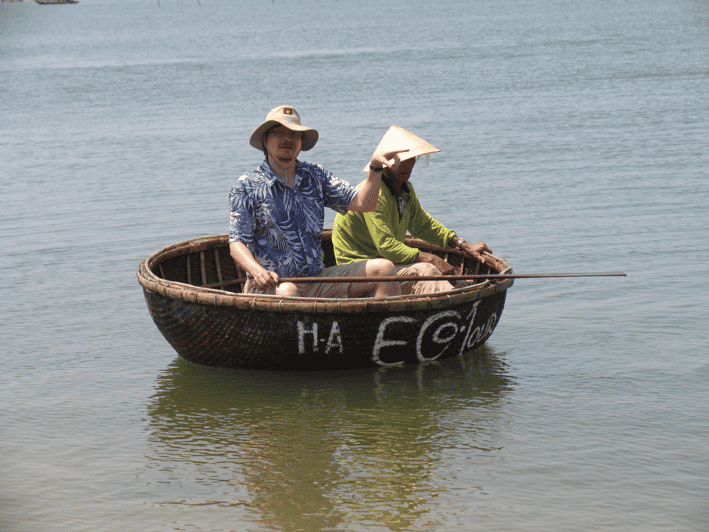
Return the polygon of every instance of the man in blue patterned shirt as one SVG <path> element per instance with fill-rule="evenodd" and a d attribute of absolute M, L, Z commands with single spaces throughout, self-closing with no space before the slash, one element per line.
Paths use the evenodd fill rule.
<path fill-rule="evenodd" d="M 382 258 L 324 268 L 321 236 L 324 220 L 324 206 L 343 214 L 349 210 L 367 213 L 375 208 L 383 169 L 398 164 L 390 161 L 400 150 L 372 155 L 367 179 L 354 188 L 318 165 L 297 160 L 298 153 L 311 149 L 318 140 L 318 131 L 302 126 L 297 110 L 289 106 L 279 106 L 271 111 L 264 122 L 252 134 L 249 144 L 265 153 L 264 162 L 253 171 L 240 177 L 230 194 L 231 209 L 229 241 L 231 258 L 249 275 L 244 292 L 287 296 L 324 297 L 364 297 L 370 295 L 378 298 L 400 294 L 399 284 L 394 282 L 320 283 L 302 283 L 280 282 L 278 277 L 325 276 L 368 276 L 395 275 L 396 270 L 392 262 Z"/>

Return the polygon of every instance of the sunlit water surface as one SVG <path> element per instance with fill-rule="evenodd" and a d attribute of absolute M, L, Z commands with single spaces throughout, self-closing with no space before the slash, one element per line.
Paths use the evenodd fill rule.
<path fill-rule="evenodd" d="M 224 0 L 84 0 L 74 6 L 0 3 L 0 299 L 0 467 L 0 529 L 4 531 L 113 530 L 393 530 L 580 530 L 705 531 L 709 522 L 709 344 L 707 337 L 709 203 L 708 154 L 709 3 L 697 0 L 574 3 L 560 0 L 326 2 L 306 0 L 239 2 Z M 392 123 L 410 129 L 443 150 L 411 177 L 427 211 L 469 240 L 483 240 L 520 273 L 624 271 L 629 277 L 517 281 L 509 292 L 503 317 L 486 347 L 465 356 L 421 366 L 335 373 L 277 373 L 227 371 L 193 365 L 178 358 L 151 321 L 134 273 L 141 259 L 172 242 L 228 231 L 228 192 L 235 179 L 261 162 L 247 138 L 271 108 L 287 102 L 299 109 L 305 123 L 321 131 L 318 146 L 302 156 L 357 184 L 373 147 Z"/>

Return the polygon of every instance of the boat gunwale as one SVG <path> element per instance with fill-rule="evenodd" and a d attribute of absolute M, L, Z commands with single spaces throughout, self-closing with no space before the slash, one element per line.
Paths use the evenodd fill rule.
<path fill-rule="evenodd" d="M 152 254 L 141 262 L 137 272 L 138 280 L 144 289 L 170 299 L 190 303 L 223 307 L 230 307 L 240 310 L 286 313 L 298 312 L 319 314 L 332 313 L 351 313 L 420 311 L 447 308 L 485 298 L 507 290 L 513 283 L 513 279 L 506 279 L 492 284 L 489 280 L 446 292 L 431 294 L 410 294 L 380 299 L 368 298 L 316 298 L 237 293 L 164 279 L 154 273 L 153 268 L 165 261 L 218 247 L 228 247 L 228 234 L 193 238 L 167 246 Z M 408 239 L 407 243 L 453 254 L 461 254 L 458 250 L 438 248 L 417 239 Z M 509 263 L 503 259 L 490 255 L 498 264 L 494 268 L 502 267 L 505 272 L 510 271 Z"/>

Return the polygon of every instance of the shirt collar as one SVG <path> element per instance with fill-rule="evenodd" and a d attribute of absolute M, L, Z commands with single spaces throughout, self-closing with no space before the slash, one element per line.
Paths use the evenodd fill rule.
<path fill-rule="evenodd" d="M 397 194 L 395 193 L 391 178 L 388 174 L 386 168 L 382 176 L 382 183 L 384 183 L 392 194 L 392 195 L 397 196 Z M 408 182 L 406 182 L 401 185 L 402 194 L 410 192 Z"/>
<path fill-rule="evenodd" d="M 264 175 L 268 180 L 269 187 L 272 187 L 276 182 L 280 183 L 285 186 L 276 175 L 272 169 L 269 162 L 267 157 L 265 157 L 263 162 L 259 169 Z M 296 167 L 295 171 L 296 173 L 295 184 L 296 186 L 301 177 L 301 173 L 302 163 L 296 159 Z"/>

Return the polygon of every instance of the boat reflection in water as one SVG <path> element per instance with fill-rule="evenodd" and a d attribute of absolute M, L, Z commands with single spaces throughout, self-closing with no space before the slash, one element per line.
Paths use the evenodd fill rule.
<path fill-rule="evenodd" d="M 152 483 L 160 492 L 161 504 L 234 506 L 232 517 L 262 529 L 301 530 L 337 529 L 345 523 L 403 529 L 432 518 L 430 506 L 440 492 L 454 489 L 456 471 L 473 468 L 466 461 L 488 458 L 499 449 L 497 432 L 505 402 L 500 400 L 514 387 L 503 360 L 490 349 L 485 347 L 455 358 L 399 368 L 362 369 L 343 372 L 286 372 L 226 370 L 203 366 L 176 359 L 159 378 L 157 391 L 149 406 L 151 475 L 165 476 Z"/>

